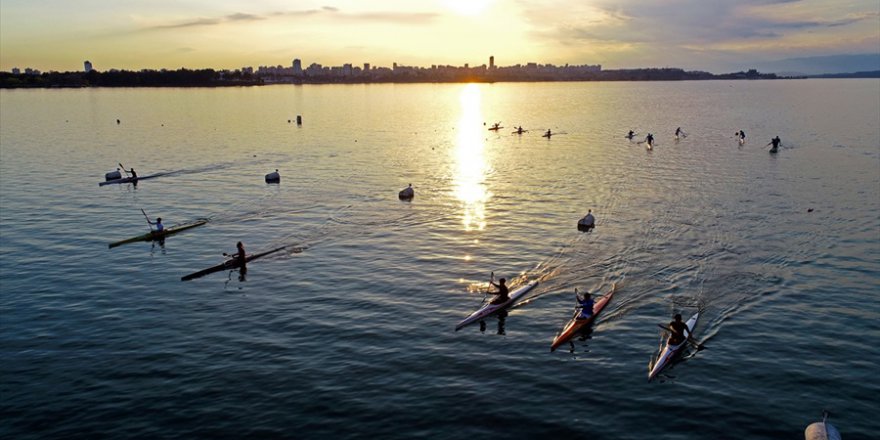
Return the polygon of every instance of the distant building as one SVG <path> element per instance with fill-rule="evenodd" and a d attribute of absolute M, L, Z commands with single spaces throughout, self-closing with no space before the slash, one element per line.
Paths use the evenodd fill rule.
<path fill-rule="evenodd" d="M 293 70 L 293 74 L 296 76 L 301 76 L 303 75 L 303 71 L 301 61 L 300 59 L 294 59 L 292 64 Z"/>
<path fill-rule="evenodd" d="M 88 73 L 92 71 L 93 70 L 93 66 L 91 62 L 87 60 L 85 61 L 84 62 L 84 69 L 85 73 Z"/>
<path fill-rule="evenodd" d="M 494 60 L 494 56 L 490 56 L 489 59 L 489 68 L 490 70 L 494 70 L 495 68 Z"/>

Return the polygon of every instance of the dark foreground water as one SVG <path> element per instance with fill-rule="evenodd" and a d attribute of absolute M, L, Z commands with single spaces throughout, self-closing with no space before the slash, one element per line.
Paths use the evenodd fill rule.
<path fill-rule="evenodd" d="M 640 439 L 802 438 L 803 429 L 827 408 L 845 439 L 877 438 L 880 348 L 880 80 L 808 80 L 800 81 L 450 85 L 293 86 L 223 89 L 19 90 L 0 93 L 0 438 L 559 438 Z M 695 336 L 707 345 L 648 384 L 647 368 L 661 341 L 657 324 L 702 310 Z M 520 283 L 540 279 L 531 297 L 505 317 L 453 332 L 454 324 L 479 306 L 491 271 Z M 621 288 L 586 339 L 550 354 L 549 343 L 573 311 L 573 289 L 607 291 L 615 281 Z M 285 245 L 293 249 L 251 263 L 245 281 L 226 271 L 185 283 L 180 276 L 221 262 L 239 239 L 253 252 Z M 207 217 L 211 222 L 158 243 L 141 242 L 108 250 L 108 243 L 147 231 L 140 208 L 170 225 Z M 171 173 L 136 185 L 97 185 L 119 161 L 142 174 Z M 658 138 L 653 152 L 622 137 L 630 129 Z M 581 234 L 574 224 L 591 208 L 599 221 L 595 231 Z M 396 193 L 412 182 L 416 199 L 401 203 Z M 785 148 L 771 156 L 764 145 L 778 134 Z M 278 168 L 282 184 L 266 185 L 262 176 Z M 507 127 L 496 134 L 482 125 L 498 121 Z M 678 125 L 690 136 L 676 142 L 671 135 Z M 740 128 L 748 135 L 742 147 L 732 137 Z M 539 134 L 548 128 L 563 133 L 548 140 Z M 514 123 L 532 131 L 511 136 Z"/>

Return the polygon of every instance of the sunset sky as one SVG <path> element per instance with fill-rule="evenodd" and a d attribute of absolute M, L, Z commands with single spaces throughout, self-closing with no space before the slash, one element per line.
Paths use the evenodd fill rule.
<path fill-rule="evenodd" d="M 492 54 L 500 66 L 531 62 L 562 64 L 602 64 L 604 68 L 653 67 L 670 66 L 721 72 L 748 68 L 751 62 L 806 56 L 880 52 L 880 2 L 876 0 L 378 0 L 367 1 L 337 0 L 308 1 L 160 0 L 109 1 L 105 0 L 1 0 L 0 5 L 0 70 L 29 67 L 45 70 L 81 70 L 83 60 L 91 60 L 98 70 L 157 68 L 233 68 L 264 65 L 290 65 L 293 58 L 300 58 L 305 66 L 313 62 L 336 66 L 345 63 L 381 65 L 484 64 Z"/>

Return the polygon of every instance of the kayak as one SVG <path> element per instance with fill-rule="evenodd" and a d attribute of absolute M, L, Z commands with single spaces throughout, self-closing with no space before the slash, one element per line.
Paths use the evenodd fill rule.
<path fill-rule="evenodd" d="M 502 126 L 493 127 L 495 126 L 488 128 L 489 131 L 497 131 L 502 128 L 505 128 Z"/>
<path fill-rule="evenodd" d="M 512 305 L 524 295 L 534 288 L 538 283 L 537 281 L 533 281 L 518 288 L 509 294 L 509 299 L 505 302 L 498 304 L 487 304 L 482 307 L 473 313 L 456 325 L 455 332 L 472 323 L 486 318 Z"/>
<path fill-rule="evenodd" d="M 206 224 L 208 220 L 198 220 L 198 221 L 190 223 L 171 226 L 160 232 L 154 231 L 150 232 L 131 238 L 114 242 L 109 244 L 109 249 L 124 244 L 141 241 L 159 240 L 176 233 Z"/>
<path fill-rule="evenodd" d="M 576 309 L 575 314 L 568 322 L 561 331 L 554 339 L 550 347 L 551 352 L 580 332 L 580 330 L 592 324 L 597 316 L 604 308 L 613 296 L 616 290 L 616 283 L 612 285 L 612 290 L 597 301 L 594 302 L 592 315 L 588 318 L 584 319 L 580 319 L 580 308 Z"/>
<path fill-rule="evenodd" d="M 201 277 L 216 272 L 238 268 L 239 264 L 237 259 L 231 259 L 222 263 L 182 277 L 180 281 L 186 281 Z M 283 246 L 271 250 L 260 253 L 248 255 L 245 259 L 245 262 L 249 262 L 258 258 L 281 251 L 287 247 Z"/>
<path fill-rule="evenodd" d="M 687 345 L 688 341 L 686 340 L 676 345 L 669 345 L 668 337 L 659 357 L 650 370 L 648 376 L 649 381 L 653 379 L 661 370 L 673 360 L 676 355 L 680 353 L 683 348 Z M 688 338 L 692 337 L 693 331 L 699 316 L 699 312 L 696 312 L 686 321 L 687 333 Z"/>
<path fill-rule="evenodd" d="M 136 182 L 162 176 L 168 174 L 170 174 L 166 172 L 144 176 L 140 176 L 136 178 L 128 177 L 117 179 L 110 180 L 102 182 L 99 182 L 99 186 L 103 186 L 113 184 L 118 184 Z"/>

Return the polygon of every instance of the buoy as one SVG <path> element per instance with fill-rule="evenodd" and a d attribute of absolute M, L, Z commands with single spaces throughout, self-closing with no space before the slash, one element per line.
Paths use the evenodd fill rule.
<path fill-rule="evenodd" d="M 841 440 L 841 436 L 838 430 L 834 426 L 827 422 L 827 418 L 831 414 L 827 411 L 823 411 L 823 420 L 820 422 L 816 422 L 809 425 L 804 431 L 805 440 Z"/>
<path fill-rule="evenodd" d="M 399 192 L 399 198 L 402 200 L 411 200 L 414 196 L 414 189 L 412 188 L 412 184 L 409 184 L 409 186 Z"/>
<path fill-rule="evenodd" d="M 121 173 L 119 169 L 115 170 L 117 171 L 112 171 L 105 174 L 105 180 L 108 181 L 120 179 L 122 178 Z"/>
<path fill-rule="evenodd" d="M 595 219 L 590 210 L 588 210 L 588 214 L 584 217 L 578 221 L 578 230 L 587 230 L 591 229 L 595 227 Z"/>
<path fill-rule="evenodd" d="M 266 175 L 265 178 L 266 183 L 280 183 L 280 175 L 277 168 L 276 168 L 275 172 L 272 172 Z"/>

